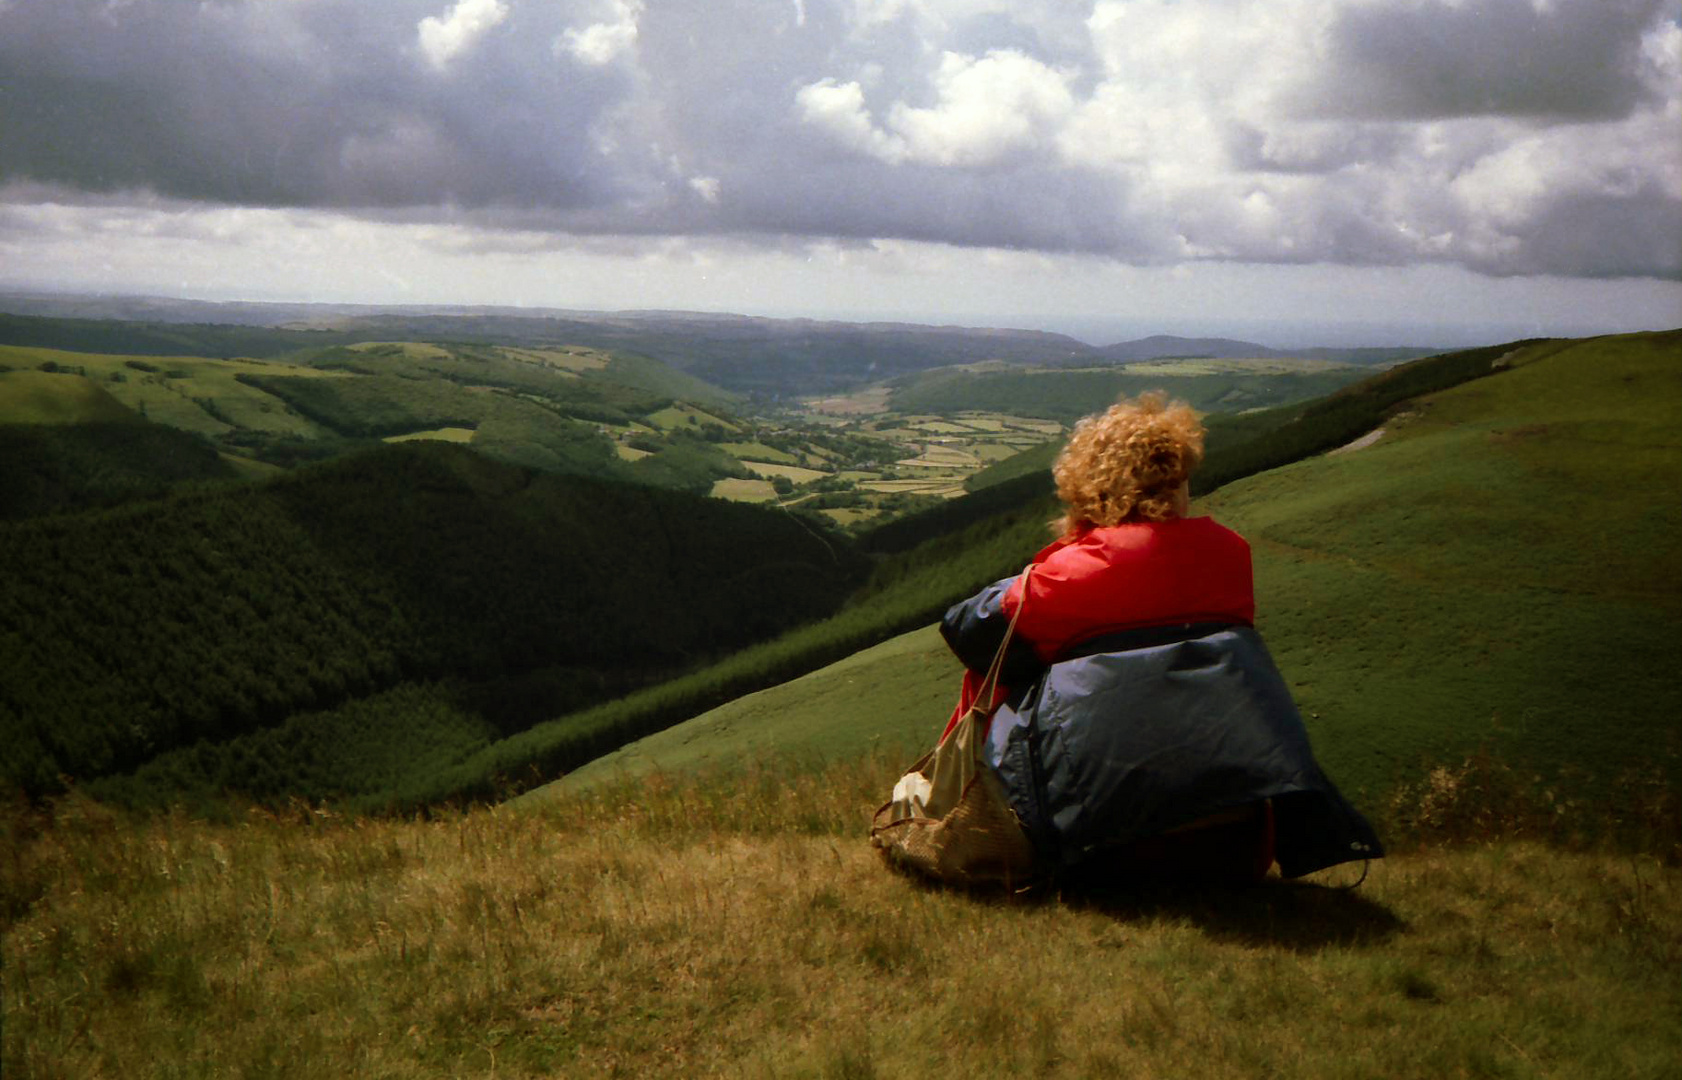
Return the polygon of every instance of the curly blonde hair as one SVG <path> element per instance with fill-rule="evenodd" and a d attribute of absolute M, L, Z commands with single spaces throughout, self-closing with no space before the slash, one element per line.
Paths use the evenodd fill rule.
<path fill-rule="evenodd" d="M 1166 520 L 1178 516 L 1176 493 L 1203 459 L 1204 428 L 1194 411 L 1182 401 L 1169 402 L 1162 392 L 1149 392 L 1131 400 L 1124 397 L 1106 411 L 1080 420 L 1052 470 L 1066 514 L 1052 525 L 1064 538 L 1071 538 L 1085 528 L 1129 522 Z"/>

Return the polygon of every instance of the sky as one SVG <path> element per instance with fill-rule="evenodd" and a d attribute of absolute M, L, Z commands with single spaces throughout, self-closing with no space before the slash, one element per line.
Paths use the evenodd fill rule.
<path fill-rule="evenodd" d="M 145 294 L 199 299 L 689 310 L 1060 329 L 1098 344 L 1150 333 L 1227 334 L 1272 344 L 1447 344 L 1682 326 L 1682 0 L 389 0 L 0 0 L 0 289 Z"/>

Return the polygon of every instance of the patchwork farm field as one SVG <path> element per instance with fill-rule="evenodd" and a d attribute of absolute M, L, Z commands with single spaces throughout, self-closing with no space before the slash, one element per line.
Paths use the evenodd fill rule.
<path fill-rule="evenodd" d="M 302 378 L 342 378 L 343 374 L 279 361 L 87 354 L 47 349 L 0 345 L 0 364 L 14 370 L 0 372 L 0 389 L 12 380 L 28 375 L 40 386 L 39 374 L 51 374 L 63 384 L 54 388 L 57 397 L 74 398 L 90 395 L 89 383 L 132 412 L 165 425 L 208 436 L 222 435 L 239 428 L 311 438 L 323 436 L 324 429 L 294 412 L 271 395 L 239 380 L 240 375 L 269 375 Z M 0 420 L 23 417 L 0 395 Z"/>
<path fill-rule="evenodd" d="M 294 349 L 266 359 L 76 353 L 30 346 L 0 346 L 0 372 L 12 385 L 0 390 L 0 422 L 136 416 L 205 438 L 247 476 L 337 455 L 373 440 L 467 442 L 489 457 L 542 470 L 618 477 L 814 513 L 844 528 L 859 529 L 961 496 L 975 487 L 975 474 L 1028 450 L 1061 440 L 1071 421 L 1154 377 L 1202 408 L 1231 408 L 1311 397 L 1371 369 L 1316 360 L 1165 360 L 1097 368 L 1039 369 L 997 361 L 962 364 L 855 390 L 845 396 L 742 398 L 646 356 L 583 345 L 465 344 L 453 341 L 382 339 Z"/>
<path fill-rule="evenodd" d="M 0 423 L 72 423 L 140 418 L 210 440 L 247 474 L 341 453 L 370 438 L 391 442 L 431 439 L 470 444 L 490 456 L 547 469 L 610 473 L 612 463 L 637 467 L 631 474 L 740 501 L 800 506 L 851 527 L 965 493 L 967 479 L 984 466 L 1061 435 L 1062 424 L 998 414 L 888 415 L 805 405 L 778 407 L 763 417 L 740 413 L 728 396 L 655 364 L 585 347 L 527 348 L 371 340 L 269 360 L 76 353 L 28 346 L 0 346 Z M 657 395 L 694 391 L 694 401 Z"/>

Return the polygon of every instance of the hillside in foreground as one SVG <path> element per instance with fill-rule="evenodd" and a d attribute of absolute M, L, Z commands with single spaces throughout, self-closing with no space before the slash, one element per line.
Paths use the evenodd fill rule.
<path fill-rule="evenodd" d="M 761 771 L 731 782 L 625 784 L 527 811 L 504 808 L 418 821 L 340 819 L 303 811 L 215 826 L 172 815 L 129 821 L 75 799 L 47 819 L 8 813 L 0 869 L 4 996 L 0 1071 L 16 1080 L 61 1076 L 500 1077 L 1327 1077 L 1438 1080 L 1443 1076 L 1668 1078 L 1682 1059 L 1682 1007 L 1674 977 L 1682 958 L 1682 871 L 1650 856 L 1559 850 L 1489 832 L 1474 847 L 1440 847 L 1427 832 L 1401 844 L 1352 892 L 1347 877 L 1236 890 L 1097 885 L 1005 897 L 929 889 L 883 868 L 861 835 L 889 763 L 877 757 L 817 772 Z"/>

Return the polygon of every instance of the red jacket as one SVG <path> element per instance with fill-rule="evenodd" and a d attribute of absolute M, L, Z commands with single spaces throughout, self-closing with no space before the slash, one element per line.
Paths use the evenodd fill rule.
<path fill-rule="evenodd" d="M 1016 638 L 1030 642 L 1041 662 L 1052 662 L 1077 643 L 1116 631 L 1180 623 L 1229 622 L 1253 625 L 1255 612 L 1250 547 L 1243 538 L 1206 516 L 1092 528 L 1069 540 L 1059 540 L 1035 555 L 1029 599 L 1016 628 Z M 978 695 L 983 674 L 975 670 L 972 656 L 958 705 L 947 725 L 948 732 Z M 1000 612 L 1008 619 L 1021 604 L 1021 577 L 1016 578 L 1000 600 Z"/>

